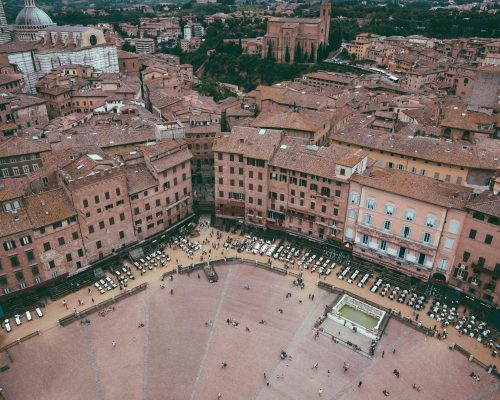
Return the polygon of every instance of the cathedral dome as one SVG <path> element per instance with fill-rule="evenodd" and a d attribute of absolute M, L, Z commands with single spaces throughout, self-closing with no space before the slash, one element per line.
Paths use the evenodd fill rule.
<path fill-rule="evenodd" d="M 19 13 L 16 18 L 15 24 L 19 30 L 20 29 L 26 28 L 45 27 L 50 26 L 55 24 L 47 14 L 42 10 L 36 7 L 34 0 L 25 0 L 25 6 Z"/>

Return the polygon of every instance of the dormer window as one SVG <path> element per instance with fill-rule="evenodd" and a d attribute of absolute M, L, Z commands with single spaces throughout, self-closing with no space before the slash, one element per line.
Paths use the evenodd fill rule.
<path fill-rule="evenodd" d="M 5 202 L 3 205 L 4 210 L 7 212 L 14 212 L 20 209 L 21 207 L 19 201 L 15 200 L 11 202 Z"/>

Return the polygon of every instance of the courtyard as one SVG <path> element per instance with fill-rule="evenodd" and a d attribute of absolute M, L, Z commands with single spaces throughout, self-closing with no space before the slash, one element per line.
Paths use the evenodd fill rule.
<path fill-rule="evenodd" d="M 430 338 L 394 320 L 390 320 L 372 358 L 364 356 L 322 334 L 315 338 L 314 323 L 336 296 L 307 281 L 304 289 L 293 285 L 291 277 L 285 277 L 248 264 L 229 264 L 216 267 L 219 278 L 218 283 L 210 284 L 202 273 L 174 276 L 172 281 L 150 283 L 148 289 L 116 304 L 115 311 L 91 315 L 87 324 L 76 323 L 47 330 L 39 336 L 10 349 L 11 367 L 0 375 L 1 383 L 7 399 L 172 399 L 216 399 L 219 393 L 226 399 L 309 399 L 321 397 L 331 399 L 385 398 L 383 391 L 387 390 L 393 399 L 492 399 L 498 397 L 500 386 L 496 379 L 455 351 L 451 351 L 441 342 Z M 481 376 L 479 381 L 470 378 L 471 371 Z M 283 349 L 288 356 L 284 361 L 279 357 Z M 399 379 L 392 373 L 395 368 L 401 373 Z M 420 392 L 413 388 L 414 384 L 420 387 Z"/>

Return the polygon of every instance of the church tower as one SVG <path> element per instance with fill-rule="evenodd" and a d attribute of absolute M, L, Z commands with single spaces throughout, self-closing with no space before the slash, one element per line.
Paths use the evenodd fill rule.
<path fill-rule="evenodd" d="M 0 44 L 4 44 L 10 41 L 11 39 L 10 31 L 9 30 L 6 19 L 3 5 L 2 0 L 0 0 Z"/>
<path fill-rule="evenodd" d="M 330 24 L 331 14 L 331 4 L 328 0 L 328 2 L 322 2 L 321 6 L 320 7 L 320 21 L 322 32 L 322 40 L 326 47 L 329 43 Z"/>

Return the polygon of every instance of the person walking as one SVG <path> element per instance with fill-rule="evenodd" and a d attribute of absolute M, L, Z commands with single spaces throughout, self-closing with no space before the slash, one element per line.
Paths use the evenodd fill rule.
<path fill-rule="evenodd" d="M 358 386 L 359 389 L 362 385 L 362 381 L 359 381 Z"/>
<path fill-rule="evenodd" d="M 171 295 L 173 295 L 173 289 L 171 289 Z"/>
<path fill-rule="evenodd" d="M 321 387 L 318 391 L 318 396 L 321 397 L 323 392 L 323 390 Z"/>
<path fill-rule="evenodd" d="M 115 348 L 116 346 L 116 342 L 114 341 L 112 341 L 112 347 Z"/>

